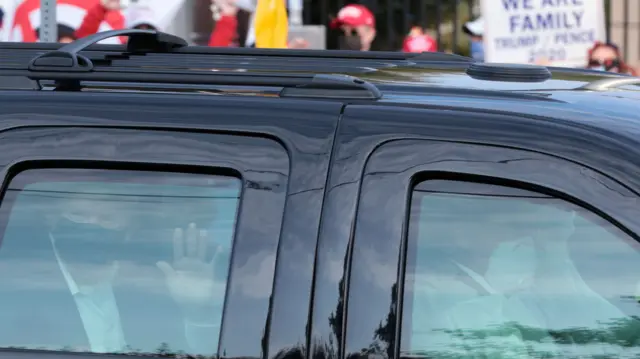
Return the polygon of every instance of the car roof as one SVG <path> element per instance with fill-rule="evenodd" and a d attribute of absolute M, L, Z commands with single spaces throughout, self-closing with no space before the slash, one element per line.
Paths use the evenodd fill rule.
<path fill-rule="evenodd" d="M 148 31 L 118 30 L 89 36 L 69 45 L 51 44 L 0 43 L 0 89 L 33 88 L 32 84 L 25 86 L 26 80 L 40 84 L 49 80 L 110 81 L 121 86 L 151 91 L 161 83 L 174 82 L 176 86 L 199 90 L 231 85 L 231 93 L 263 91 L 282 96 L 329 99 L 346 102 L 373 101 L 378 104 L 414 107 L 424 106 L 502 112 L 567 120 L 579 124 L 586 124 L 639 138 L 640 124 L 635 115 L 640 94 L 636 79 L 628 76 L 580 69 L 549 68 L 550 79 L 536 82 L 496 76 L 487 79 L 470 76 L 467 70 L 476 62 L 466 57 L 443 53 L 422 53 L 297 50 L 287 50 L 186 46 L 184 40 L 165 34 Z M 155 46 L 139 47 L 116 45 L 95 45 L 100 39 L 127 34 L 140 34 L 149 37 L 151 33 L 157 35 Z M 67 61 L 67 54 L 92 63 L 92 71 L 61 71 L 51 66 L 45 70 L 34 69 L 35 60 Z M 150 86 L 142 87 L 142 82 L 149 82 Z M 276 88 L 268 92 L 264 88 Z M 350 75 L 343 78 L 335 75 Z"/>

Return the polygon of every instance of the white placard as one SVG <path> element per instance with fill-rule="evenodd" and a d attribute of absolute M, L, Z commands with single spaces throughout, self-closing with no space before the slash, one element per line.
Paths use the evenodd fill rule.
<path fill-rule="evenodd" d="M 588 49 L 592 47 L 595 41 L 604 41 L 606 37 L 604 4 L 602 0 L 481 0 L 482 15 L 485 21 L 484 42 L 485 61 L 490 62 L 515 63 L 543 63 L 550 66 L 586 67 Z"/>

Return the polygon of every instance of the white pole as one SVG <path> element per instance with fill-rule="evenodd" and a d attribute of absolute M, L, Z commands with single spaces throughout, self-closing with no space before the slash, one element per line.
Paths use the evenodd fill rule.
<path fill-rule="evenodd" d="M 41 0 L 41 4 L 40 9 L 41 13 L 40 36 L 40 42 L 57 42 L 58 37 L 57 30 L 56 5 L 56 0 Z"/>
<path fill-rule="evenodd" d="M 303 0 L 288 0 L 289 10 L 289 25 L 295 27 L 302 26 L 303 24 L 302 13 L 303 15 Z"/>

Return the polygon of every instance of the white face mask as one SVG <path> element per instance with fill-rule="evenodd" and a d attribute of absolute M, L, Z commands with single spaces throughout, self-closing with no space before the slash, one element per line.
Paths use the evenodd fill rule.
<path fill-rule="evenodd" d="M 590 69 L 598 71 L 605 71 L 605 72 L 607 71 L 605 67 L 601 65 L 602 66 L 594 67 L 590 68 Z"/>
<path fill-rule="evenodd" d="M 520 290 L 530 285 L 533 280 L 535 274 L 537 262 L 536 249 L 532 238 L 523 238 L 517 240 L 506 242 L 498 246 L 491 256 L 487 270 L 484 276 L 486 280 L 496 293 L 507 293 Z"/>

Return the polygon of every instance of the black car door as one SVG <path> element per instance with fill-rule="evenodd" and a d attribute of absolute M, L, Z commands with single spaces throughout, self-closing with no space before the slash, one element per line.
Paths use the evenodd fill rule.
<path fill-rule="evenodd" d="M 585 131 L 575 131 L 503 114 L 431 109 L 405 110 L 375 106 L 350 106 L 345 110 L 337 141 L 319 243 L 312 327 L 312 349 L 317 357 L 328 355 L 351 357 L 370 355 L 392 358 L 406 356 L 431 358 L 472 357 L 510 358 L 515 357 L 596 357 L 638 355 L 640 266 L 638 193 L 632 189 L 635 178 L 611 178 L 610 173 L 636 173 L 633 156 L 605 158 L 621 150 Z"/>
<path fill-rule="evenodd" d="M 3 347 L 62 351 L 168 355 L 179 354 L 236 357 L 263 357 L 286 348 L 304 345 L 312 278 L 312 261 L 334 132 L 341 106 L 335 103 L 239 97 L 68 93 L 41 92 L 36 94 L 3 92 L 0 101 L 0 152 L 4 194 L 0 207 L 3 238 L 0 250 L 0 341 Z"/>

